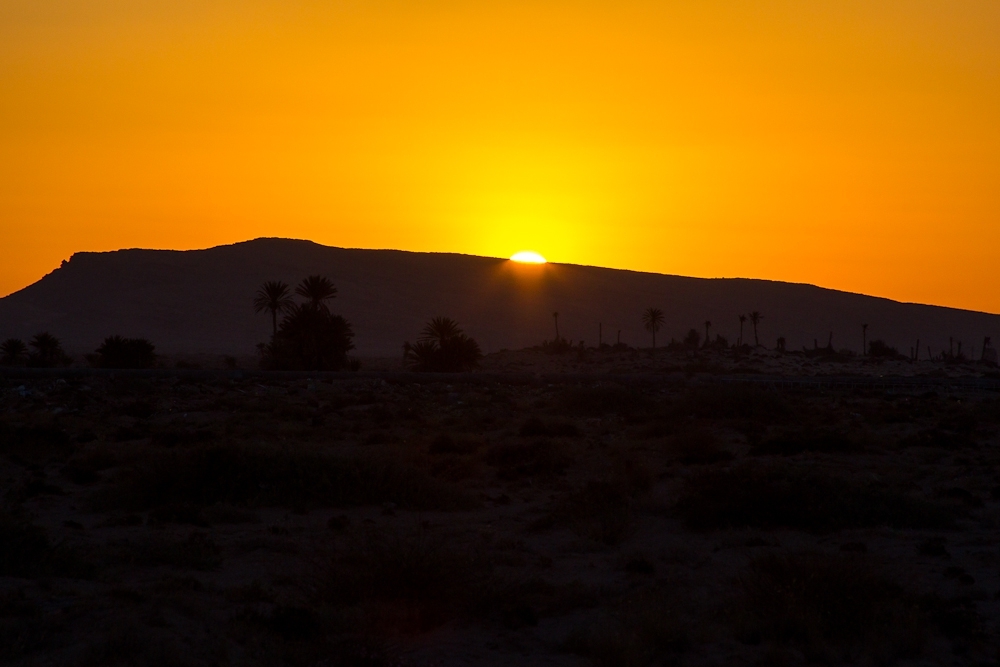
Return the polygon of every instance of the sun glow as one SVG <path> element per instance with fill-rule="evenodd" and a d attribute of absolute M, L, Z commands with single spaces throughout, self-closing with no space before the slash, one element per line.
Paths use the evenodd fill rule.
<path fill-rule="evenodd" d="M 510 259 L 515 262 L 535 264 L 546 264 L 546 259 L 538 253 L 531 251 L 521 251 L 511 256 Z"/>

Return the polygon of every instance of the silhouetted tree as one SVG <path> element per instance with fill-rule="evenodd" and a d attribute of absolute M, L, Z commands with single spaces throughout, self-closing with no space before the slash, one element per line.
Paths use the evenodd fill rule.
<path fill-rule="evenodd" d="M 745 314 L 740 314 L 738 317 L 740 324 L 740 331 L 738 345 L 741 347 L 743 344 L 743 329 L 747 318 Z"/>
<path fill-rule="evenodd" d="M 869 355 L 876 358 L 896 358 L 901 356 L 896 348 L 892 347 L 880 339 L 875 339 L 869 345 Z"/>
<path fill-rule="evenodd" d="M 335 298 L 337 294 L 337 289 L 329 279 L 324 276 L 318 275 L 311 275 L 304 279 L 296 288 L 296 294 L 305 298 L 308 304 L 320 309 L 327 309 L 325 301 Z"/>
<path fill-rule="evenodd" d="M 862 324 L 863 342 L 863 356 L 867 356 L 868 353 L 866 335 L 868 326 L 867 322 Z"/>
<path fill-rule="evenodd" d="M 26 361 L 27 355 L 27 347 L 21 339 L 11 338 L 4 341 L 0 346 L 0 365 L 9 366 L 17 366 L 21 365 Z"/>
<path fill-rule="evenodd" d="M 560 335 L 558 323 L 559 312 L 553 312 L 553 314 L 555 325 L 555 339 L 557 343 L 560 339 Z"/>
<path fill-rule="evenodd" d="M 652 346 L 654 354 L 656 347 L 656 333 L 661 329 L 664 322 L 664 314 L 659 308 L 650 307 L 642 314 L 642 321 L 644 328 L 652 334 Z"/>
<path fill-rule="evenodd" d="M 310 303 L 292 307 L 283 319 L 271 343 L 261 346 L 263 366 L 280 370 L 303 370 L 316 371 L 339 370 L 347 366 L 347 352 L 354 348 L 352 327 L 342 316 L 332 314 L 324 307 Z"/>
<path fill-rule="evenodd" d="M 279 281 L 268 281 L 263 284 L 256 294 L 253 304 L 255 312 L 269 311 L 272 315 L 273 332 L 272 336 L 277 334 L 278 326 L 278 314 L 283 313 L 295 305 L 290 296 L 289 285 Z"/>
<path fill-rule="evenodd" d="M 755 341 L 755 347 L 759 347 L 758 332 L 758 326 L 759 322 L 763 319 L 763 315 L 757 311 L 753 311 L 749 314 L 749 318 L 753 326 Z"/>
<path fill-rule="evenodd" d="M 28 365 L 34 367 L 48 368 L 69 365 L 70 359 L 63 351 L 60 341 L 54 336 L 47 332 L 43 332 L 35 335 L 29 343 L 33 351 L 29 356 Z"/>
<path fill-rule="evenodd" d="M 684 346 L 696 350 L 698 349 L 701 339 L 700 334 L 696 329 L 692 328 L 688 332 L 683 341 Z"/>
<path fill-rule="evenodd" d="M 103 343 L 96 351 L 95 364 L 101 368 L 124 369 L 140 369 L 152 367 L 155 361 L 155 347 L 150 341 L 140 338 L 126 338 L 116 335 L 105 339 Z"/>
<path fill-rule="evenodd" d="M 711 321 L 707 320 L 706 319 L 705 323 L 705 332 L 706 330 L 705 339 L 705 346 L 708 347 L 710 343 L 710 329 L 712 325 Z"/>
<path fill-rule="evenodd" d="M 415 344 L 403 343 L 404 363 L 412 370 L 424 372 L 459 372 L 471 370 L 477 366 L 482 354 L 477 342 L 462 331 L 457 322 L 447 317 L 435 317 L 428 322 Z"/>

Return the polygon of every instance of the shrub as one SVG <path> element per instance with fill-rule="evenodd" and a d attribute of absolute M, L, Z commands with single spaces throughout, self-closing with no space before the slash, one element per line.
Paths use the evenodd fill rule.
<path fill-rule="evenodd" d="M 566 389 L 560 397 L 560 407 L 569 413 L 587 417 L 616 413 L 626 416 L 634 416 L 654 413 L 657 404 L 649 395 L 637 389 L 619 385 L 603 385 L 591 387 L 578 387 Z"/>
<path fill-rule="evenodd" d="M 100 497 L 99 504 L 130 510 L 139 510 L 170 505 L 205 506 L 220 503 L 249 506 L 288 506 L 293 507 L 348 506 L 392 502 L 403 508 L 428 509 L 447 509 L 468 506 L 468 500 L 458 492 L 416 469 L 390 459 L 373 456 L 339 457 L 315 451 L 291 451 L 259 446 L 217 445 L 182 451 L 160 452 L 121 476 L 115 485 Z"/>
<path fill-rule="evenodd" d="M 554 421 L 550 422 L 544 422 L 537 417 L 531 417 L 520 427 L 519 434 L 524 437 L 575 437 L 579 435 L 579 430 L 574 424 L 567 422 Z"/>
<path fill-rule="evenodd" d="M 766 641 L 796 646 L 805 653 L 808 660 L 840 664 L 853 661 L 862 655 L 877 663 L 887 664 L 906 657 L 915 657 L 921 650 L 928 624 L 915 599 L 868 562 L 864 557 L 801 553 L 789 555 L 767 555 L 756 559 L 741 573 L 734 615 L 738 633 L 744 641 L 754 642 Z"/>
<path fill-rule="evenodd" d="M 72 577 L 86 577 L 90 572 L 88 567 L 71 551 L 61 545 L 53 545 L 42 528 L 32 523 L 18 512 L 9 508 L 1 508 L 0 513 L 0 576 L 31 577 L 50 575 Z"/>
<path fill-rule="evenodd" d="M 948 508 L 873 485 L 853 482 L 791 467 L 764 467 L 742 466 L 731 470 L 706 472 L 689 480 L 676 506 L 678 511 L 689 527 L 696 530 L 731 527 L 738 528 L 750 527 L 763 528 L 783 527 L 811 531 L 883 526 L 895 528 L 943 528 L 952 525 L 955 516 Z"/>
<path fill-rule="evenodd" d="M 0 346 L 0 365 L 7 366 L 19 366 L 24 364 L 27 360 L 27 347 L 21 339 L 11 338 L 4 341 Z"/>
<path fill-rule="evenodd" d="M 49 368 L 69 365 L 71 360 L 62 349 L 61 342 L 47 331 L 34 335 L 29 344 L 33 350 L 28 356 L 28 367 Z"/>
<path fill-rule="evenodd" d="M 693 416 L 709 419 L 735 419 L 766 423 L 782 421 L 788 418 L 792 412 L 790 407 L 784 396 L 774 390 L 750 384 L 721 384 L 693 388 L 678 406 L 678 411 L 681 416 Z"/>
<path fill-rule="evenodd" d="M 898 351 L 897 349 L 888 345 L 884 340 L 878 339 L 869 342 L 869 356 L 876 358 L 885 358 L 889 359 L 904 358 Z"/>
<path fill-rule="evenodd" d="M 115 335 L 105 339 L 103 343 L 96 351 L 96 366 L 100 368 L 121 369 L 142 369 L 152 367 L 156 359 L 155 347 L 150 341 L 140 338 L 125 338 Z"/>
<path fill-rule="evenodd" d="M 339 370 L 347 367 L 347 352 L 354 348 L 352 340 L 354 335 L 351 326 L 343 317 L 331 314 L 324 306 L 307 304 L 292 307 L 289 313 L 284 317 L 276 334 L 270 344 L 261 345 L 262 365 L 266 368 L 278 370 L 301 370 L 318 371 Z"/>
<path fill-rule="evenodd" d="M 860 451 L 862 447 L 861 443 L 844 433 L 836 431 L 811 429 L 800 430 L 783 433 L 758 444 L 751 449 L 751 453 L 757 455 L 771 455 L 792 456 L 806 451 L 826 453 L 843 453 Z"/>
<path fill-rule="evenodd" d="M 398 631 L 427 631 L 458 615 L 471 612 L 491 597 L 494 580 L 491 565 L 484 552 L 454 547 L 421 531 L 405 532 L 393 535 L 368 531 L 347 542 L 319 562 L 315 577 L 316 590 L 320 601 L 339 606 L 380 604 L 383 608 L 383 623 L 393 624 Z"/>
<path fill-rule="evenodd" d="M 477 366 L 482 355 L 478 342 L 463 333 L 456 322 L 446 317 L 434 317 L 425 327 L 416 344 L 404 343 L 404 363 L 412 370 L 420 372 L 459 372 L 471 370 Z"/>

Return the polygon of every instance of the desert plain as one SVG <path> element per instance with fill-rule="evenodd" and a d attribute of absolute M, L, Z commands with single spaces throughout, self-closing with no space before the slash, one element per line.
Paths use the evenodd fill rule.
<path fill-rule="evenodd" d="M 980 665 L 1000 660 L 1000 451 L 1000 375 L 980 363 L 885 361 L 790 354 L 592 349 L 551 356 L 536 350 L 487 354 L 478 373 L 405 373 L 396 359 L 368 360 L 359 373 L 282 374 L 235 370 L 10 372 L 0 379 L 0 662 L 18 665 L 290 665 L 301 666 L 478 665 Z"/>

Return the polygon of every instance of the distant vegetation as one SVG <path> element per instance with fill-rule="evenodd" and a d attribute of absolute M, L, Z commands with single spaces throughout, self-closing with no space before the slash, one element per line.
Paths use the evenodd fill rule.
<path fill-rule="evenodd" d="M 337 289 L 327 277 L 311 274 L 295 288 L 295 294 L 305 298 L 305 302 L 300 304 L 293 302 L 287 285 L 278 281 L 269 281 L 260 288 L 254 300 L 255 312 L 269 311 L 272 316 L 273 333 L 270 342 L 259 344 L 262 368 L 274 370 L 304 370 L 323 371 L 344 369 L 349 365 L 347 354 L 353 347 L 353 331 L 346 319 L 330 312 L 327 302 L 336 297 Z M 279 313 L 284 314 L 279 325 L 277 318 Z"/>
<path fill-rule="evenodd" d="M 118 369 L 143 369 L 153 367 L 156 360 L 155 347 L 150 341 L 142 338 L 126 338 L 116 335 L 105 339 L 103 343 L 96 351 L 94 355 L 88 355 L 88 358 L 94 366 L 101 368 Z"/>
<path fill-rule="evenodd" d="M 403 343 L 404 362 L 410 370 L 429 372 L 460 372 L 474 369 L 482 356 L 478 343 L 462 331 L 457 322 L 447 317 L 436 317 L 428 322 L 415 344 Z"/>

